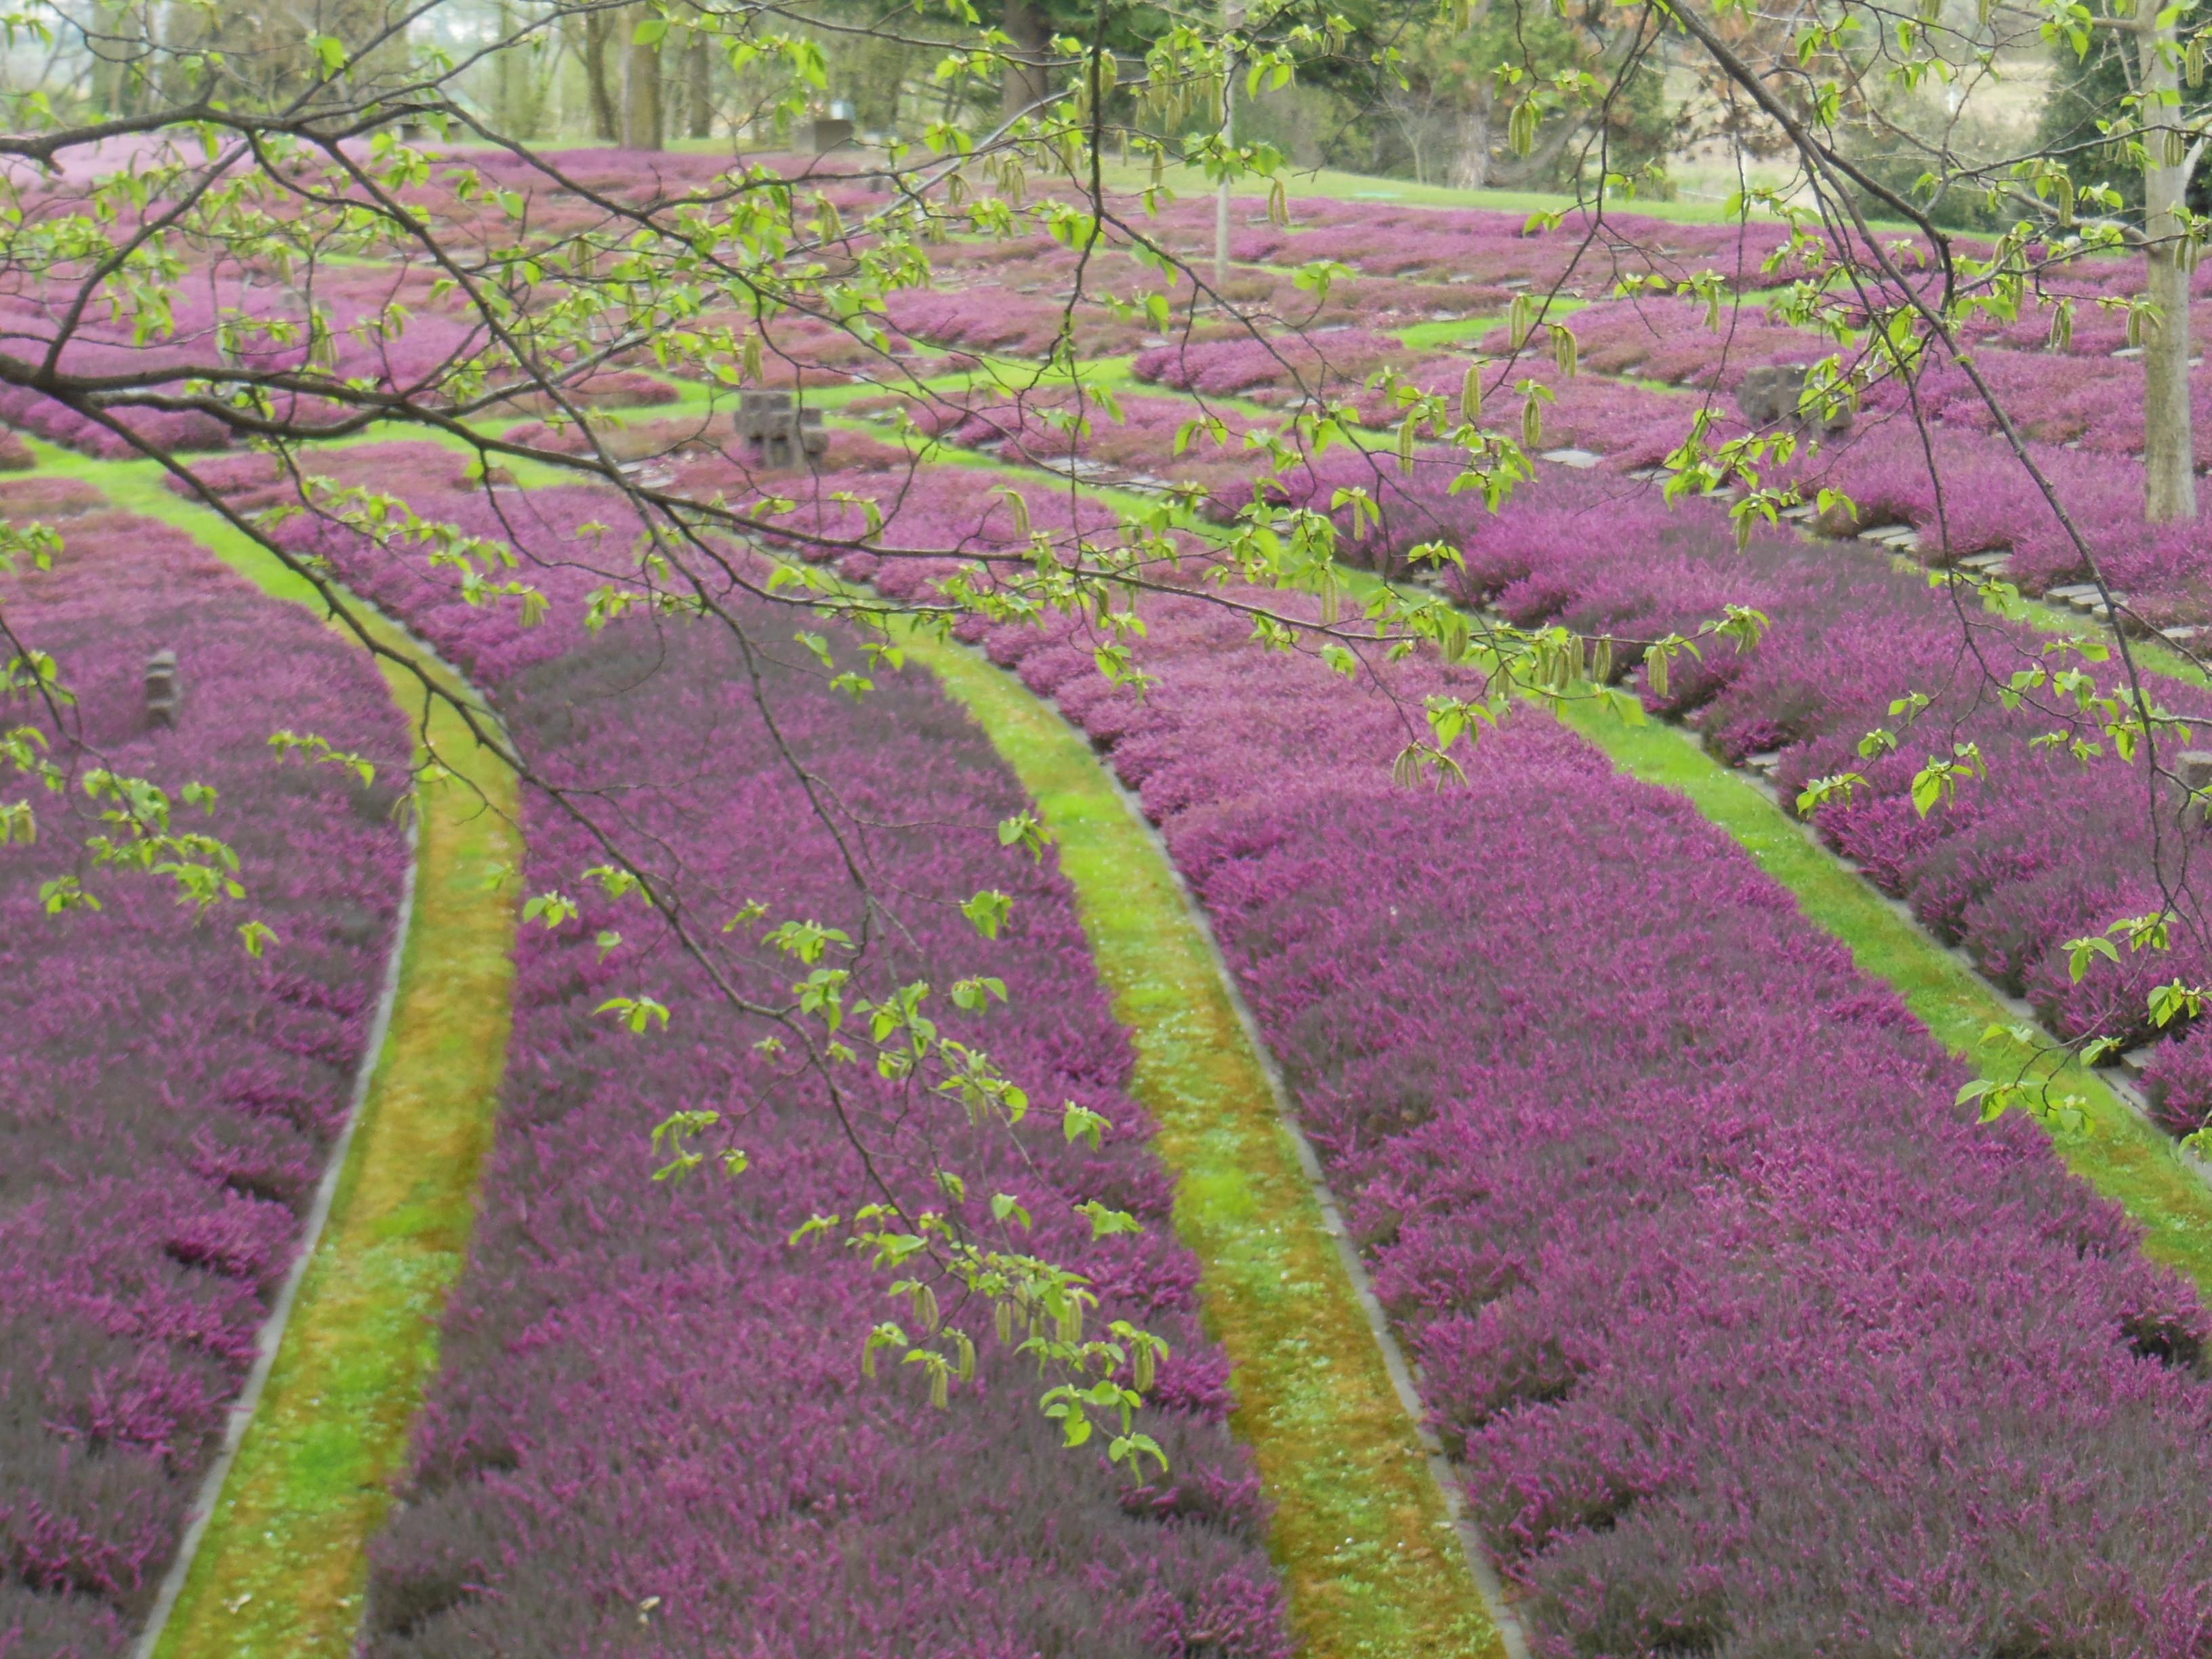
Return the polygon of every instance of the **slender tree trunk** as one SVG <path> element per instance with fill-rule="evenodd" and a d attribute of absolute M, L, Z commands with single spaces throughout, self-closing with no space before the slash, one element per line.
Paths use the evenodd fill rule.
<path fill-rule="evenodd" d="M 499 132 L 511 137 L 526 137 L 520 117 L 519 78 L 516 55 L 519 47 L 504 45 L 494 58 L 495 121 Z M 501 0 L 497 10 L 499 37 L 502 42 L 512 42 L 514 37 L 515 20 L 509 0 Z"/>
<path fill-rule="evenodd" d="M 2147 160 L 2144 179 L 2148 297 L 2156 313 L 2144 339 L 2146 515 L 2154 523 L 2184 522 L 2197 517 L 2189 375 L 2191 278 L 2178 216 L 2184 205 L 2188 176 L 2184 134 L 2172 124 L 2179 118 L 2179 75 L 2172 24 L 2160 27 L 2155 6 L 2145 5 L 2137 38 Z"/>
<path fill-rule="evenodd" d="M 659 46 L 640 45 L 628 39 L 629 33 L 647 14 L 641 9 L 617 14 L 624 37 L 621 143 L 625 149 L 657 152 L 664 148 L 664 130 L 662 122 Z"/>
<path fill-rule="evenodd" d="M 687 95 L 687 130 L 690 137 L 696 140 L 709 139 L 713 137 L 712 61 L 708 40 L 704 35 L 695 34 L 687 46 L 684 60 Z"/>
<path fill-rule="evenodd" d="M 1455 187 L 1463 189 L 1484 189 L 1490 182 L 1492 138 L 1487 104 L 1483 102 L 1466 112 L 1460 130 L 1460 146 L 1453 166 L 1452 182 Z"/>
<path fill-rule="evenodd" d="M 133 82 L 137 72 L 132 62 L 143 50 L 135 40 L 135 12 L 127 3 L 102 3 L 97 8 L 95 28 L 102 38 L 94 47 L 94 101 L 96 108 L 109 116 L 125 116 L 134 113 Z"/>
<path fill-rule="evenodd" d="M 1004 83 L 1003 114 L 1009 118 L 1032 106 L 1047 96 L 1050 88 L 1047 69 L 1050 31 L 1048 18 L 1035 0 L 1005 0 L 1001 27 L 1012 42 Z"/>
<path fill-rule="evenodd" d="M 616 107 L 610 91 L 607 60 L 610 43 L 617 27 L 616 18 L 600 10 L 586 14 L 581 59 L 592 108 L 595 137 L 605 142 L 613 143 L 620 137 Z"/>

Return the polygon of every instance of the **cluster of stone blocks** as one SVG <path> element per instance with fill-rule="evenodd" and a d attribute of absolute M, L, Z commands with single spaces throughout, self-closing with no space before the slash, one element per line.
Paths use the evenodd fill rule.
<path fill-rule="evenodd" d="M 750 445 L 757 459 L 766 468 L 790 467 L 817 459 L 827 452 L 828 438 L 820 410 L 798 408 L 792 392 L 757 390 L 742 393 L 735 419 L 735 434 Z"/>

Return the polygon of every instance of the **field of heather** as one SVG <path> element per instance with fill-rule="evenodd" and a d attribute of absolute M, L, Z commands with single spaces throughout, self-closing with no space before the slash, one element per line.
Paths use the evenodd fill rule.
<path fill-rule="evenodd" d="M 1035 179 L 908 237 L 896 156 L 435 145 L 403 167 L 350 135 L 272 163 L 248 234 L 209 238 L 173 152 L 110 134 L 92 165 L 10 163 L 4 189 L 42 251 L 0 271 L 0 1659 L 650 1655 L 676 1659 L 1731 1659 L 1815 1654 L 2029 1659 L 2212 1656 L 2212 940 L 2197 913 L 2212 772 L 2212 537 L 2147 513 L 2142 255 L 2060 261 L 1908 363 L 1876 337 L 1936 277 L 1929 244 L 1753 216 L 1120 189 Z M 88 240 L 146 244 L 160 312 L 88 304 Z M 2180 389 L 2212 463 L 2212 381 Z M 128 163 L 161 186 L 100 197 L 100 171 Z M 1805 368 L 1827 361 L 1844 391 L 1800 403 Z"/>

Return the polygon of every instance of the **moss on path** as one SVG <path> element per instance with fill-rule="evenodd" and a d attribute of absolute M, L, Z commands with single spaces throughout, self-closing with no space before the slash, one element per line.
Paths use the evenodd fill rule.
<path fill-rule="evenodd" d="M 918 640 L 912 647 L 981 724 L 1051 826 L 1102 975 L 1138 1048 L 1134 1094 L 1158 1119 L 1158 1150 L 1177 1177 L 1176 1227 L 1201 1260 L 1206 1322 L 1236 1363 L 1237 1431 L 1253 1448 L 1275 1513 L 1270 1537 L 1309 1659 L 1494 1655 L 1503 1650 L 1435 1481 L 1277 1106 L 1270 1080 L 1247 1038 L 1216 956 L 1158 842 L 1107 776 L 1086 741 L 1015 680 L 959 647 Z"/>
<path fill-rule="evenodd" d="M 475 1213 L 477 1176 L 489 1141 L 509 1024 L 514 909 L 511 885 L 497 878 L 521 862 L 514 779 L 442 702 L 425 708 L 421 686 L 399 665 L 383 666 L 404 708 L 451 775 L 417 784 L 418 842 L 414 905 L 391 1023 L 325 1229 L 304 1277 L 268 1382 L 156 1652 L 163 1659 L 340 1659 L 352 1651 L 365 1580 L 367 1541 L 382 1522 L 422 1390 L 436 1365 L 438 1317 L 463 1261 Z M 276 599 L 313 605 L 313 589 L 216 515 L 165 490 L 153 463 L 94 461 L 38 444 L 40 471 L 95 482 L 116 506 L 178 526 Z M 404 634 L 377 622 L 380 642 L 415 653 Z"/>

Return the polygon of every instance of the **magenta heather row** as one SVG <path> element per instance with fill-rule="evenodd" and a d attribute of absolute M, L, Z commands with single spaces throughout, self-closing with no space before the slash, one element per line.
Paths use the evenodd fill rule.
<path fill-rule="evenodd" d="M 1643 297 L 1596 301 L 1561 319 L 1576 337 L 1582 366 L 1607 374 L 1630 375 L 1673 385 L 1733 391 L 1747 369 L 1775 362 L 1809 363 L 1838 353 L 1847 368 L 1856 361 L 1853 350 L 1799 329 L 1771 320 L 1758 302 L 1745 300 L 1738 309 L 1711 322 L 1704 305 L 1669 299 Z M 1547 363 L 1552 346 L 1546 330 L 1539 328 L 1526 355 L 1532 364 Z M 1500 328 L 1483 338 L 1484 350 L 1502 356 L 1510 349 L 1510 335 Z"/>
<path fill-rule="evenodd" d="M 839 827 L 899 925 L 867 931 L 829 837 L 768 742 L 734 643 L 718 629 L 618 623 L 594 640 L 568 619 L 526 633 L 509 613 L 472 610 L 394 562 L 327 532 L 319 541 L 347 573 L 486 683 L 525 753 L 571 786 L 622 785 L 593 810 L 678 901 L 708 939 L 747 900 L 873 939 L 854 969 L 872 988 L 926 975 L 946 1033 L 983 1044 L 1038 1102 L 1021 1150 L 928 1114 L 979 1210 L 994 1189 L 1017 1194 L 1038 1220 L 1035 1242 L 1092 1274 L 1114 1316 L 1147 1321 L 1175 1346 L 1146 1425 L 1170 1450 L 1170 1474 L 1139 1486 L 1091 1451 L 1065 1453 L 1037 1411 L 1035 1373 L 1006 1358 L 984 1328 L 979 1385 L 933 1412 L 911 1372 L 866 1382 L 857 1364 L 867 1327 L 895 1314 L 880 1279 L 830 1243 L 793 1249 L 786 1237 L 813 1212 L 848 1212 L 870 1192 L 816 1085 L 753 1045 L 767 1029 L 721 1006 L 707 976 L 639 907 L 588 897 L 582 918 L 554 933 L 524 927 L 506 1095 L 470 1264 L 453 1297 L 402 1509 L 375 1545 L 365 1650 L 376 1657 L 556 1650 L 1012 1659 L 1074 1650 L 1105 1659 L 1289 1659 L 1257 1479 L 1227 1429 L 1227 1364 L 1197 1320 L 1197 1263 L 1171 1232 L 1172 1184 L 1149 1150 L 1147 1118 L 1127 1094 L 1132 1054 L 1097 981 L 1064 878 L 998 844 L 994 825 L 1025 803 L 983 737 L 917 672 L 874 674 L 882 690 L 855 708 L 788 641 L 799 617 L 744 608 L 781 731 L 809 769 L 833 784 Z M 488 531 L 505 521 L 570 618 L 598 562 L 627 565 L 628 534 L 575 538 L 585 518 L 623 526 L 620 503 L 574 489 L 451 498 L 429 489 L 414 505 Z M 733 1114 L 751 1172 L 656 1185 L 647 1132 L 682 1106 Z M 526 889 L 575 891 L 605 851 L 555 806 L 532 799 Z M 864 1070 L 845 1080 L 894 1182 L 914 1198 L 913 1133 L 893 1124 L 890 1088 Z M 779 1001 L 795 969 L 739 938 L 722 960 L 745 994 Z M 673 1010 L 669 1030 L 638 1038 L 592 1011 L 609 996 L 643 992 Z M 1139 1215 L 1145 1236 L 1091 1243 L 1072 1205 L 1095 1197 Z M 956 906 L 988 885 L 1014 896 L 1013 921 L 995 943 L 979 939 Z M 1012 1004 L 980 1018 L 957 1012 L 944 988 L 973 972 L 1003 977 Z M 1061 1144 L 1059 1103 L 1073 1097 L 1113 1121 L 1102 1152 Z M 599 929 L 627 939 L 602 957 Z"/>
<path fill-rule="evenodd" d="M 1180 456 L 1175 451 L 1179 431 L 1201 413 L 1185 399 L 1137 395 L 1118 396 L 1112 411 L 1097 398 L 1078 401 L 1063 388 L 1046 387 L 1012 394 L 945 392 L 921 398 L 884 399 L 884 408 L 904 408 L 921 431 L 950 443 L 1079 478 L 1086 483 L 1116 485 L 1157 491 L 1174 484 L 1194 483 L 1202 487 L 1202 511 L 1224 521 L 1253 500 L 1255 483 L 1269 469 L 1267 453 L 1246 446 L 1245 433 L 1276 423 L 1221 411 L 1226 442 L 1197 431 Z"/>
<path fill-rule="evenodd" d="M 1072 328 L 1075 351 L 1085 357 L 1117 356 L 1132 350 L 1152 332 L 1150 324 L 1117 317 L 1093 299 L 1072 304 L 1060 299 L 1018 292 L 987 281 L 967 288 L 898 289 L 886 297 L 886 309 L 891 325 L 903 333 L 944 346 L 1041 358 L 1053 349 L 1065 325 Z"/>
<path fill-rule="evenodd" d="M 1695 724 L 1707 745 L 1732 761 L 1764 751 L 1780 753 L 1778 779 L 1792 793 L 1814 778 L 1854 771 L 1869 781 L 1851 802 L 1819 809 L 1821 834 L 2009 991 L 2025 995 L 2067 1036 L 2110 1034 L 2131 1043 L 2153 1036 L 2143 994 L 2160 979 L 2203 971 L 2192 951 L 2138 957 L 2075 984 L 2063 941 L 2156 906 L 2158 859 L 2171 878 L 2185 874 L 2176 798 L 2153 838 L 2142 774 L 2108 758 L 2090 767 L 2028 746 L 2059 720 L 2051 711 L 2004 711 L 1962 650 L 1960 613 L 1874 549 L 1765 533 L 1739 555 L 1720 507 L 1699 501 L 1667 509 L 1655 489 L 1595 475 L 1548 476 L 1492 517 L 1472 495 L 1446 495 L 1450 467 L 1438 464 L 1402 484 L 1390 471 L 1378 479 L 1387 521 L 1357 543 L 1359 556 L 1388 566 L 1413 543 L 1442 538 L 1462 550 L 1467 566 L 1451 582 L 1463 600 L 1495 604 L 1510 621 L 1641 640 L 1690 629 L 1735 602 L 1765 611 L 1774 627 L 1755 653 L 1723 646 L 1674 667 L 1666 697 L 1645 694 L 1647 705 Z M 1909 801 L 1912 774 L 1958 737 L 1978 742 L 1990 768 L 1988 781 L 1964 785 L 1956 803 L 1921 818 Z M 1987 672 L 2002 682 L 2017 668 L 2049 664 L 2043 635 L 1990 619 L 1971 600 L 1967 613 Z M 1915 690 L 1936 699 L 1895 757 L 1868 763 L 1856 747 L 1869 729 L 1900 726 L 1889 703 Z M 2157 681 L 2153 693 L 2175 711 L 2206 711 L 2203 693 Z M 1356 478 L 1376 489 L 1378 474 L 1341 459 L 1320 489 Z M 1634 652 L 1616 656 L 1620 672 L 1636 667 Z"/>
<path fill-rule="evenodd" d="M 173 329 L 141 344 L 134 340 L 130 319 L 112 320 L 97 307 L 76 324 L 61 351 L 58 367 L 70 374 L 176 375 L 149 388 L 156 395 L 185 396 L 185 369 L 231 362 L 260 371 L 312 372 L 341 381 L 359 379 L 434 402 L 456 365 L 495 355 L 489 330 L 449 301 L 432 301 L 430 273 L 413 267 L 317 266 L 287 282 L 264 272 L 197 270 L 173 293 Z M 49 440 L 104 459 L 133 458 L 141 452 L 123 434 L 38 392 L 14 386 L 0 392 L 0 418 Z M 29 293 L 0 294 L 0 350 L 31 364 L 43 361 L 64 328 L 76 290 L 65 282 Z M 231 430 L 211 415 L 116 406 L 109 410 L 118 422 L 153 445 L 188 453 L 228 447 Z M 310 371 L 305 343 L 280 346 L 258 337 L 234 358 L 226 358 L 217 331 L 241 316 L 303 325 L 313 307 L 325 313 L 334 330 L 332 362 Z M 674 391 L 641 372 L 603 368 L 572 386 L 577 400 L 607 408 L 673 401 Z M 345 409 L 322 399 L 287 393 L 277 395 L 278 415 L 309 423 L 345 418 Z M 389 338 L 356 334 L 356 326 L 395 304 L 409 313 L 404 331 Z M 495 372 L 515 381 L 518 370 Z"/>
<path fill-rule="evenodd" d="M 1529 713 L 1485 740 L 1463 789 L 1393 788 L 1388 762 L 1406 735 L 1401 708 L 1347 687 L 1310 659 L 1255 658 L 1238 621 L 1188 601 L 1152 605 L 1140 658 L 1160 682 L 1140 703 L 1099 682 L 1083 642 L 1001 629 L 988 647 L 1087 730 L 1140 796 L 1207 910 L 1329 1170 L 1474 1507 L 1540 1655 L 2126 1653 L 2193 1659 L 2212 1611 L 2212 1546 L 2183 1516 L 2212 1474 L 2212 1397 L 2197 1369 L 2209 1322 L 2185 1285 L 2141 1259 L 2124 1215 L 2066 1174 L 2039 1133 L 2018 1120 L 1980 1128 L 1951 1103 L 1963 1072 L 1688 802 L 1613 775 L 1582 744 Z"/>
<path fill-rule="evenodd" d="M 1790 258 L 1769 272 L 1765 263 L 1789 240 L 1787 228 L 1770 222 L 1703 224 L 1679 222 L 1608 210 L 1599 221 L 1579 210 L 1570 211 L 1558 228 L 1531 228 L 1527 215 L 1486 210 L 1428 209 L 1382 204 L 1302 199 L 1293 204 L 1293 222 L 1287 229 L 1267 222 L 1263 200 L 1239 198 L 1230 248 L 1234 259 L 1293 265 L 1328 258 L 1373 276 L 1421 275 L 1458 283 L 1543 291 L 1557 285 L 1573 297 L 1603 295 L 1623 275 L 1655 273 L 1677 282 L 1712 268 L 1735 287 L 1762 289 L 1804 276 L 1803 262 Z M 1133 202 L 1123 211 L 1128 222 L 1188 256 L 1212 252 L 1214 208 L 1212 201 L 1195 198 L 1175 203 L 1148 222 Z M 1854 258 L 1870 264 L 1872 250 L 1853 243 Z"/>
<path fill-rule="evenodd" d="M 73 521 L 53 572 L 12 578 L 0 599 L 15 631 L 52 654 L 80 701 L 84 749 L 57 748 L 60 758 L 146 775 L 173 795 L 195 781 L 221 792 L 213 817 L 179 805 L 177 823 L 224 836 L 239 854 L 248 897 L 196 921 L 158 879 L 85 872 L 105 908 L 54 919 L 42 914 L 40 883 L 72 867 L 93 815 L 80 795 L 35 798 L 46 834 L 0 856 L 0 1000 L 11 1011 L 0 1052 L 0 1651 L 15 1659 L 92 1659 L 124 1652 L 169 1562 L 342 1119 L 374 1009 L 408 852 L 391 808 L 407 786 L 405 726 L 369 662 L 300 608 L 264 599 L 178 533 L 148 520 L 104 514 Z M 288 726 L 370 757 L 379 769 L 371 787 L 337 767 L 278 763 L 267 740 Z M 144 665 L 156 649 L 176 650 L 184 696 L 176 729 L 149 731 L 144 717 Z M 233 930 L 249 915 L 272 926 L 280 941 L 254 962 Z"/>

